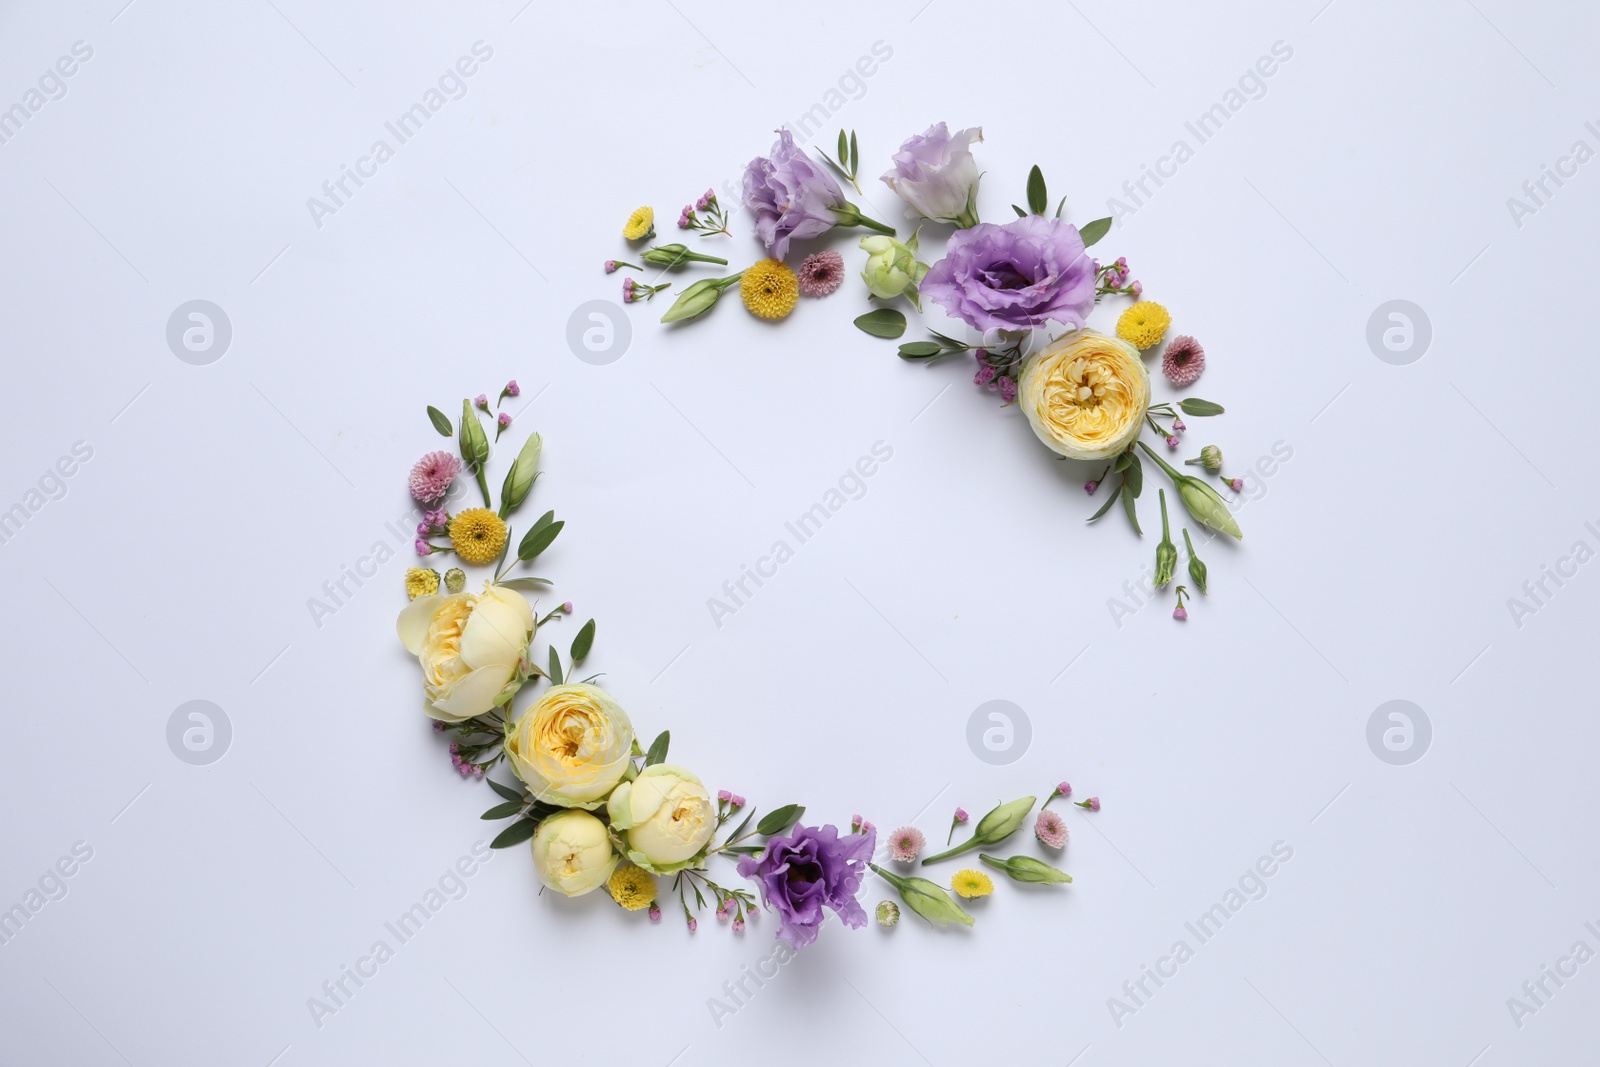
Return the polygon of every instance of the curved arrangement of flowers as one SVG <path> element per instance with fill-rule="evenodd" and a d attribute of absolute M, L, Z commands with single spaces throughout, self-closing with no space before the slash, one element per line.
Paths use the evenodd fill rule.
<path fill-rule="evenodd" d="M 951 132 L 943 121 L 902 143 L 881 180 L 918 216 L 937 227 L 950 227 L 943 256 L 930 264 L 921 259 L 921 226 L 902 242 L 894 229 L 865 216 L 846 197 L 837 175 L 860 191 L 858 139 L 841 129 L 835 156 L 808 156 L 785 128 L 768 155 L 750 161 L 743 176 L 742 203 L 767 257 L 732 275 L 696 280 L 678 295 L 661 322 L 686 322 L 706 314 L 735 285 L 750 313 L 767 321 L 788 318 L 804 297 L 820 299 L 840 289 L 845 259 L 832 248 L 810 252 L 795 270 L 787 264 L 799 245 L 829 237 L 837 228 L 864 227 L 875 232 L 859 240 L 867 298 L 881 305 L 854 320 L 869 335 L 903 337 L 908 319 L 893 303 L 903 300 L 921 315 L 926 298 L 970 331 L 968 341 L 929 328 L 929 339 L 901 343 L 899 356 L 923 363 L 966 352 L 976 360 L 975 384 L 1022 408 L 1036 437 L 1060 459 L 1092 464 L 1083 488 L 1092 496 L 1114 475 L 1115 484 L 1090 522 L 1103 517 L 1119 499 L 1135 533 L 1143 537 L 1137 511 L 1146 460 L 1160 467 L 1195 524 L 1241 540 L 1229 503 L 1208 478 L 1237 494 L 1243 480 L 1222 477 L 1222 451 L 1211 444 L 1183 464 L 1201 468 L 1206 478 L 1179 472 L 1141 438 L 1148 430 L 1173 453 L 1182 448 L 1186 417 L 1219 416 L 1222 406 L 1192 396 L 1154 404 L 1145 357 L 1157 356 L 1162 374 L 1177 390 L 1191 386 L 1205 368 L 1206 350 L 1190 335 L 1167 336 L 1172 320 L 1165 306 L 1147 299 L 1123 257 L 1104 264 L 1088 251 L 1110 231 L 1110 217 L 1075 226 L 1064 218 L 1064 196 L 1052 212 L 1041 168 L 1034 166 L 1026 182 L 1027 209 L 1013 205 L 1016 218 L 1004 225 L 979 221 L 978 196 L 981 175 L 971 147 L 984 139 L 980 127 Z M 640 264 L 607 259 L 605 270 L 658 268 L 658 276 L 698 263 L 728 264 L 676 242 L 644 249 Z M 678 227 L 706 237 L 730 237 L 731 213 L 710 189 L 679 215 Z M 1157 547 L 1153 586 L 1166 587 L 1174 580 L 1176 551 L 1161 489 L 1163 539 Z M 1130 297 L 1109 335 L 1091 329 L 1087 322 L 1100 301 Z M 633 243 L 655 237 L 653 209 L 642 206 L 631 215 L 622 236 Z M 1189 578 L 1202 595 L 1207 593 L 1207 572 L 1185 528 Z M 672 286 L 628 279 L 622 284 L 628 303 L 650 299 Z M 1187 586 L 1178 585 L 1174 618 L 1187 619 Z"/>
<path fill-rule="evenodd" d="M 936 926 L 973 924 L 975 918 L 959 903 L 991 894 L 993 879 L 980 868 L 962 868 L 944 885 L 912 874 L 911 867 L 997 847 L 1020 829 L 1036 804 L 1032 796 L 996 806 L 959 845 L 952 841 L 969 816 L 956 808 L 944 852 L 923 859 L 924 833 L 910 825 L 893 831 L 880 857 L 878 832 L 857 814 L 846 827 L 803 824 L 804 807 L 790 803 L 763 813 L 726 788 L 713 793 L 691 768 L 667 762 L 671 735 L 663 730 L 644 748 L 629 713 L 591 677 L 577 677 L 596 637 L 594 620 L 582 624 L 564 654 L 553 642 L 536 653 L 540 631 L 573 613 L 568 601 L 541 616 L 523 592 L 552 585 L 549 580 L 516 572 L 550 547 L 565 525 L 548 510 L 517 540 L 510 525 L 538 479 L 542 437 L 530 434 L 506 472 L 497 505 L 486 478 L 492 448 L 478 416 L 491 413 L 486 394 L 464 402 L 458 423 L 431 406 L 427 412 L 438 434 L 455 438 L 459 455 L 431 451 L 415 464 L 407 484 L 418 505 L 418 555 L 454 555 L 462 565 L 494 568 L 477 592 L 469 591 L 464 568 L 413 567 L 405 575 L 409 602 L 397 617 L 398 638 L 422 669 L 424 710 L 440 733 L 449 733 L 451 762 L 462 777 L 484 779 L 501 800 L 481 817 L 509 823 L 491 843 L 495 849 L 528 844 L 542 885 L 574 898 L 602 888 L 615 904 L 659 922 L 664 894 L 674 895 L 691 932 L 706 906 L 738 932 L 764 910 L 778 917 L 777 936 L 795 951 L 814 941 L 830 911 L 847 927 L 865 927 L 868 915 L 860 899 L 873 871 L 912 911 Z M 979 863 L 1019 883 L 1064 884 L 1072 877 L 1036 856 L 981 853 Z M 1072 793 L 1065 781 L 1053 788 L 1032 824 L 1038 846 L 1057 852 L 1067 844 L 1067 825 L 1049 803 Z M 719 883 L 710 866 L 721 856 L 752 886 Z M 875 907 L 880 926 L 896 925 L 900 905 L 886 898 Z M 484 505 L 458 508 L 475 481 Z M 488 774 L 503 762 L 514 776 L 508 784 Z M 512 422 L 503 412 L 495 415 L 498 437 Z M 1087 811 L 1099 811 L 1098 797 L 1078 802 Z M 500 402 L 519 393 L 513 381 L 500 394 Z M 516 710 L 524 689 L 537 694 Z"/>

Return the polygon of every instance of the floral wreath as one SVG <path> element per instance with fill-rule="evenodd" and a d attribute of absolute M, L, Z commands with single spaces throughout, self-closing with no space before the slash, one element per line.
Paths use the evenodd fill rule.
<path fill-rule="evenodd" d="M 1088 521 L 1102 518 L 1119 499 L 1135 533 L 1143 537 L 1136 506 L 1143 489 L 1145 458 L 1160 468 L 1200 530 L 1243 539 L 1227 499 L 1205 478 L 1180 472 L 1140 438 L 1148 429 L 1173 453 L 1183 445 L 1184 419 L 1221 415 L 1222 406 L 1196 397 L 1151 403 L 1151 377 L 1141 357 L 1159 351 L 1161 371 L 1174 388 L 1187 388 L 1206 366 L 1206 351 L 1192 335 L 1166 337 L 1172 317 L 1131 275 L 1125 256 L 1104 264 L 1087 252 L 1112 229 L 1110 216 L 1076 226 L 1063 219 L 1065 196 L 1051 213 L 1046 181 L 1036 165 L 1026 181 L 1026 208 L 1012 204 L 1017 218 L 1003 225 L 978 221 L 980 173 L 970 146 L 983 140 L 981 127 L 951 133 L 941 121 L 901 144 L 882 180 L 916 216 L 937 226 L 952 226 L 943 257 L 930 266 L 920 259 L 921 226 L 902 242 L 893 228 L 863 215 L 829 170 L 859 191 L 860 150 L 855 133 L 840 130 L 835 157 L 820 153 L 821 166 L 783 128 L 769 155 L 751 160 L 743 174 L 742 201 L 767 256 L 736 274 L 694 281 L 662 315 L 662 323 L 683 323 L 703 317 L 736 284 L 748 312 L 767 321 L 788 318 L 802 297 L 823 298 L 840 289 L 846 271 L 841 253 L 828 248 L 805 256 L 797 271 L 786 264 L 794 244 L 821 238 L 837 228 L 862 227 L 876 232 L 858 241 L 867 256 L 861 275 L 871 300 L 883 304 L 853 320 L 866 334 L 893 339 L 906 333 L 907 316 L 891 304 L 902 299 L 920 314 L 924 295 L 971 330 L 976 340 L 963 341 L 929 328 L 929 339 L 902 343 L 898 353 L 906 361 L 927 363 L 964 352 L 976 358 L 975 384 L 1022 408 L 1033 434 L 1060 459 L 1090 463 L 1084 489 L 1090 496 L 1115 475 L 1109 496 Z M 643 248 L 639 263 L 606 259 L 605 272 L 659 268 L 658 276 L 699 263 L 727 265 L 727 260 L 674 243 Z M 703 238 L 731 236 L 731 214 L 709 190 L 681 212 L 676 225 Z M 1156 590 L 1172 584 L 1178 561 L 1163 490 L 1158 491 L 1163 526 L 1150 585 Z M 1243 479 L 1222 477 L 1223 459 L 1219 447 L 1207 444 L 1183 465 L 1199 467 L 1234 493 L 1243 492 Z M 1132 297 L 1109 336 L 1086 327 L 1087 318 L 1102 298 Z M 622 236 L 631 243 L 655 237 L 653 208 L 640 206 L 627 218 Z M 1202 596 L 1208 593 L 1207 573 L 1187 529 L 1182 529 L 1189 579 Z M 623 281 L 623 302 L 649 301 L 673 283 L 647 284 L 629 277 Z M 1187 620 L 1188 586 L 1177 585 L 1174 619 Z M 1043 332 L 1051 322 L 1066 329 L 1054 338 Z"/>
<path fill-rule="evenodd" d="M 405 577 L 410 600 L 396 621 L 399 639 L 420 664 L 425 688 L 424 709 L 438 731 L 452 734 L 449 755 L 462 778 L 483 779 L 502 800 L 480 817 L 510 821 L 490 847 L 505 848 L 529 842 L 540 883 L 573 898 L 603 887 L 614 903 L 629 911 L 647 910 L 651 922 L 660 921 L 663 882 L 674 895 L 692 932 L 705 906 L 738 933 L 765 908 L 779 918 L 778 937 L 796 951 L 815 940 L 829 910 L 849 928 L 868 923 L 859 896 L 869 867 L 897 891 L 901 902 L 934 926 L 974 925 L 962 902 L 989 896 L 995 883 L 981 868 L 963 868 L 941 884 L 910 872 L 919 858 L 923 865 L 979 850 L 981 865 L 1006 875 L 1012 882 L 1057 885 L 1072 882 L 1070 875 L 1038 857 L 988 852 L 1013 836 L 1032 812 L 1036 797 L 998 804 L 957 845 L 954 833 L 970 820 L 956 808 L 943 852 L 920 856 L 927 840 L 910 825 L 888 835 L 886 866 L 874 863 L 878 834 L 873 824 L 856 814 L 842 833 L 836 826 L 802 823 L 806 808 L 791 803 L 757 815 L 744 797 L 722 789 L 715 794 L 687 767 L 667 762 L 670 732 L 642 748 L 631 719 L 597 677 L 577 677 L 594 643 L 595 620 L 584 622 L 564 653 L 550 641 L 544 656 L 535 654 L 539 631 L 573 613 L 571 601 L 538 616 L 523 591 L 553 584 L 547 579 L 512 572 L 537 559 L 565 525 L 547 510 L 514 545 L 509 521 L 527 500 L 538 476 L 543 437 L 531 433 L 504 476 L 497 507 L 487 478 L 491 444 L 480 420 L 480 411 L 496 421 L 496 439 L 511 425 L 511 415 L 491 410 L 486 393 L 463 403 L 458 424 L 431 405 L 426 411 L 439 435 L 455 438 L 460 458 L 447 450 L 427 453 L 412 467 L 409 488 L 418 508 L 417 552 L 424 557 L 452 553 L 462 565 L 494 568 L 480 592 L 469 592 L 463 567 L 409 569 Z M 1047 806 L 1071 795 L 1071 785 L 1055 785 L 1032 823 L 1038 844 L 1056 852 L 1066 847 L 1069 829 L 1060 813 Z M 709 863 L 719 856 L 735 861 L 736 874 L 754 883 L 754 890 L 716 881 Z M 876 918 L 886 928 L 899 921 L 899 906 L 890 899 L 876 905 Z M 483 496 L 483 506 L 450 510 L 469 491 L 468 473 Z M 518 715 L 513 706 L 523 689 L 547 684 Z M 515 778 L 509 785 L 488 775 L 505 761 Z M 494 407 L 520 392 L 515 381 L 506 384 Z M 1097 797 L 1077 802 L 1087 812 L 1101 809 Z"/>

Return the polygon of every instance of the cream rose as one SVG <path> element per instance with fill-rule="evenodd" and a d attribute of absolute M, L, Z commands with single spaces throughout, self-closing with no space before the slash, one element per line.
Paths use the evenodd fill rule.
<path fill-rule="evenodd" d="M 551 815 L 541 822 L 532 840 L 532 850 L 537 874 L 544 885 L 569 897 L 586 894 L 608 881 L 620 858 L 612 848 L 606 825 L 586 811 L 568 810 Z"/>
<path fill-rule="evenodd" d="M 1105 460 L 1121 452 L 1138 437 L 1150 398 L 1150 379 L 1137 350 L 1124 341 L 1088 330 L 1072 332 L 1024 362 L 1017 399 L 1037 437 L 1051 450 L 1073 460 Z"/>
<path fill-rule="evenodd" d="M 716 829 L 716 812 L 709 793 L 699 778 L 682 767 L 660 764 L 646 768 L 632 781 L 619 784 L 608 800 L 608 813 L 613 829 L 625 832 L 629 858 L 639 866 L 658 874 L 668 874 L 692 862 L 703 850 Z"/>
<path fill-rule="evenodd" d="M 427 700 L 425 709 L 430 716 L 448 722 L 459 722 L 487 712 L 513 695 L 520 682 L 519 663 L 526 650 L 534 625 L 531 607 L 519 592 L 487 583 L 481 594 L 425 595 L 410 602 L 397 619 L 398 635 L 408 651 L 417 656 L 423 669 Z"/>
<path fill-rule="evenodd" d="M 634 732 L 627 714 L 608 693 L 590 684 L 553 685 L 512 726 L 503 746 L 516 774 L 527 784 L 538 799 L 561 806 L 593 809 L 599 806 L 630 767 Z"/>

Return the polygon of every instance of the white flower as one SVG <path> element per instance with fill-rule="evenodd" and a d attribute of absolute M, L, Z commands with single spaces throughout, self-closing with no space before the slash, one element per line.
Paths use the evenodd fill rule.
<path fill-rule="evenodd" d="M 446 722 L 459 722 L 487 712 L 513 695 L 520 684 L 518 668 L 535 624 L 527 599 L 513 590 L 487 583 L 482 594 L 424 595 L 410 602 L 397 619 L 397 632 L 407 651 L 417 656 L 423 670 L 427 697 L 426 714 Z"/>
<path fill-rule="evenodd" d="M 966 227 L 977 225 L 976 198 L 980 176 L 976 161 L 970 151 L 971 143 L 983 140 L 981 128 L 965 129 L 951 136 L 945 123 L 939 121 L 923 134 L 909 138 L 892 158 L 896 167 L 882 176 L 882 180 L 913 209 L 925 217 Z"/>

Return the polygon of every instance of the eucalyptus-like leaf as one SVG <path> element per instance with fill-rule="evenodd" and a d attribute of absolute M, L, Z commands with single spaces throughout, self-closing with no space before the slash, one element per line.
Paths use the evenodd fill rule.
<path fill-rule="evenodd" d="M 838 143 L 837 156 L 841 166 L 848 167 L 849 163 L 849 141 L 845 130 L 841 128 L 838 138 Z"/>
<path fill-rule="evenodd" d="M 448 417 L 442 411 L 430 405 L 427 408 L 427 414 L 435 429 L 442 436 L 450 438 L 453 434 L 453 427 Z"/>
<path fill-rule="evenodd" d="M 1048 207 L 1048 198 L 1046 185 L 1041 168 L 1035 164 L 1030 171 L 1027 182 L 1027 197 L 1029 208 L 1033 214 L 1043 216 Z"/>
<path fill-rule="evenodd" d="M 523 538 L 518 548 L 518 559 L 524 562 L 531 561 L 549 547 L 564 526 L 564 521 L 554 521 L 540 525 L 536 524 Z"/>
<path fill-rule="evenodd" d="M 1086 248 L 1098 243 L 1109 231 L 1113 222 L 1112 216 L 1091 221 L 1078 229 Z"/>
<path fill-rule="evenodd" d="M 1131 524 L 1137 533 L 1142 537 L 1142 530 L 1137 519 L 1136 504 L 1137 493 L 1131 491 L 1120 494 L 1125 510 Z M 1124 471 L 1123 486 L 1128 487 L 1129 471 Z"/>
<path fill-rule="evenodd" d="M 1126 452 L 1129 462 L 1124 472 L 1124 478 L 1134 498 L 1138 498 L 1142 492 L 1143 473 L 1141 461 L 1135 453 Z"/>
<path fill-rule="evenodd" d="M 531 819 L 524 819 L 512 824 L 499 834 L 491 843 L 490 848 L 499 849 L 515 846 L 532 838 L 537 830 L 539 824 Z"/>
<path fill-rule="evenodd" d="M 849 164 L 852 175 L 856 174 L 859 169 L 859 153 L 856 132 L 852 130 L 850 136 L 850 159 Z"/>
<path fill-rule="evenodd" d="M 518 814 L 522 809 L 523 805 L 520 800 L 510 800 L 489 809 L 480 816 L 481 820 L 490 821 L 508 818 Z"/>
<path fill-rule="evenodd" d="M 520 804 L 524 797 L 524 792 L 502 784 L 490 778 L 485 778 L 486 783 L 498 794 L 508 800 L 516 801 Z"/>
<path fill-rule="evenodd" d="M 558 651 L 553 645 L 549 647 L 549 663 L 548 672 L 552 686 L 563 684 L 564 676 L 561 664 L 561 659 Z"/>
<path fill-rule="evenodd" d="M 898 353 L 902 359 L 927 359 L 938 355 L 945 351 L 945 347 L 937 342 L 929 341 L 919 341 L 901 344 Z"/>
<path fill-rule="evenodd" d="M 757 823 L 757 832 L 764 836 L 771 836 L 781 833 L 798 821 L 805 811 L 804 806 L 796 804 L 787 804 L 770 812 Z"/>
<path fill-rule="evenodd" d="M 528 576 L 520 576 L 502 580 L 496 583 L 501 586 L 518 589 L 534 589 L 553 585 L 553 581 L 542 577 Z"/>
<path fill-rule="evenodd" d="M 1120 497 L 1124 486 L 1119 482 L 1112 490 L 1108 498 L 1096 512 L 1086 521 L 1091 522 L 1096 521 L 1108 512 L 1113 505 Z"/>
<path fill-rule="evenodd" d="M 891 339 L 901 337 L 906 330 L 907 322 L 904 313 L 892 308 L 879 308 L 855 318 L 854 324 L 863 331 L 874 336 Z"/>
<path fill-rule="evenodd" d="M 1061 218 L 1064 210 L 1066 196 L 1063 196 L 1058 204 L 1055 214 L 1055 218 Z"/>
<path fill-rule="evenodd" d="M 1014 204 L 1012 206 L 1015 213 L 1020 217 L 1026 217 L 1028 213 L 1018 206 Z"/>
<path fill-rule="evenodd" d="M 530 435 L 507 473 L 502 489 L 502 498 L 499 515 L 502 519 L 507 518 L 526 498 L 539 473 L 538 466 L 542 448 L 542 435 L 535 432 Z"/>
<path fill-rule="evenodd" d="M 572 642 L 570 650 L 572 663 L 575 666 L 587 656 L 592 647 L 595 633 L 595 621 L 591 618 L 582 626 Z"/>
<path fill-rule="evenodd" d="M 1192 397 L 1183 399 L 1179 403 L 1181 410 L 1186 414 L 1198 417 L 1214 416 L 1224 413 L 1225 409 L 1220 405 L 1201 399 Z"/>
<path fill-rule="evenodd" d="M 649 767 L 664 763 L 668 752 L 670 741 L 670 731 L 662 731 L 654 740 L 646 754 L 644 766 Z"/>

